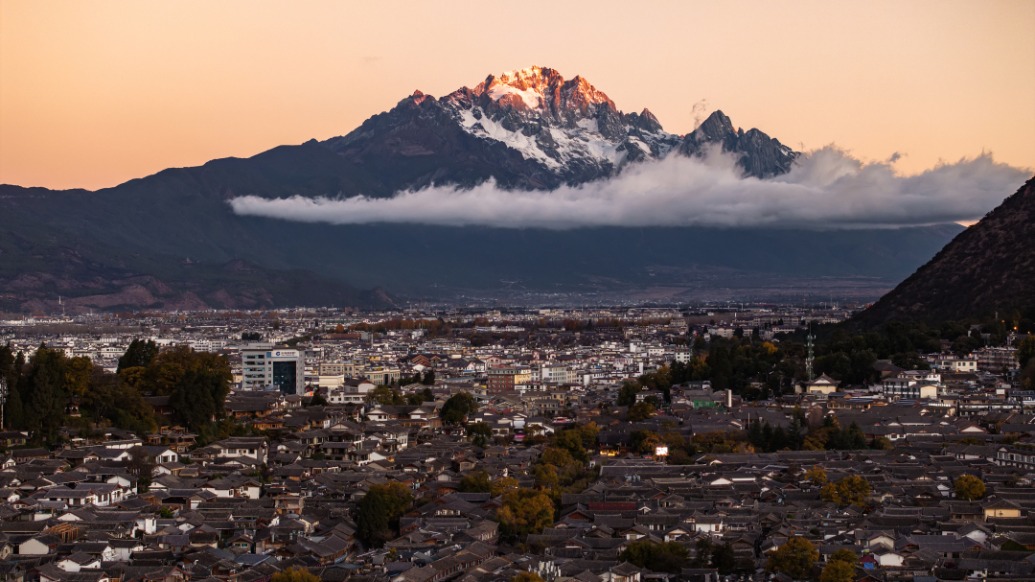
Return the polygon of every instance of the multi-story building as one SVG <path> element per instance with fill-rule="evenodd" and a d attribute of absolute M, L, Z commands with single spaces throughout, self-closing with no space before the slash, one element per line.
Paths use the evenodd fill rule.
<path fill-rule="evenodd" d="M 976 357 L 978 369 L 993 372 L 1005 372 L 1017 369 L 1019 365 L 1016 353 L 1016 348 L 1012 347 L 986 347 L 975 351 L 972 355 Z"/>
<path fill-rule="evenodd" d="M 927 358 L 931 365 L 932 369 L 952 373 L 971 373 L 976 372 L 979 366 L 977 358 L 972 355 L 962 357 L 946 354 L 940 354 Z"/>
<path fill-rule="evenodd" d="M 501 367 L 488 369 L 487 392 L 488 395 L 509 394 L 516 392 L 518 385 L 524 385 L 531 381 L 532 375 L 531 370 L 527 369 L 512 367 Z"/>
<path fill-rule="evenodd" d="M 242 390 L 263 390 L 274 387 L 284 394 L 299 394 L 305 391 L 304 355 L 300 350 L 287 348 L 275 347 L 271 344 L 251 344 L 241 349 L 242 367 Z"/>
<path fill-rule="evenodd" d="M 906 399 L 937 398 L 941 381 L 941 375 L 936 373 L 913 371 L 906 371 L 883 380 L 881 384 L 881 390 L 885 397 L 892 399 Z"/>

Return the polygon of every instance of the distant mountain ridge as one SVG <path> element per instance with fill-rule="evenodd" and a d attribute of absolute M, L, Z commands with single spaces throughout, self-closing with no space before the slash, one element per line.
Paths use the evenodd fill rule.
<path fill-rule="evenodd" d="M 621 113 L 609 97 L 580 76 L 566 81 L 557 71 L 541 66 L 490 77 L 472 89 L 464 87 L 439 99 L 418 91 L 387 112 L 372 117 L 351 133 L 323 142 L 343 158 L 362 166 L 387 156 L 396 162 L 406 161 L 422 167 L 448 153 L 452 162 L 423 176 L 411 176 L 409 187 L 422 187 L 436 182 L 471 186 L 491 176 L 505 187 L 527 189 L 551 189 L 564 184 L 577 184 L 611 176 L 627 164 L 661 158 L 676 150 L 685 155 L 700 155 L 709 144 L 740 155 L 739 163 L 748 175 L 763 178 L 785 173 L 799 154 L 756 129 L 746 132 L 734 128 L 729 118 L 719 110 L 712 113 L 699 128 L 685 137 L 665 132 L 656 117 L 646 108 L 640 113 Z"/>
<path fill-rule="evenodd" d="M 1003 317 L 1009 317 L 1016 311 L 1027 317 L 1035 317 L 1035 200 L 1035 178 L 1032 178 L 1014 194 L 976 223 L 957 236 L 922 267 L 869 308 L 856 317 L 856 321 L 865 325 L 874 325 L 893 320 L 909 320 L 936 323 L 947 321 L 985 318 L 999 313 Z"/>
<path fill-rule="evenodd" d="M 174 168 L 96 192 L 0 186 L 0 311 L 58 311 L 58 299 L 78 309 L 196 308 L 264 308 L 289 305 L 340 304 L 373 307 L 392 305 L 392 293 L 455 299 L 462 295 L 525 292 L 556 294 L 616 293 L 620 297 L 645 288 L 660 289 L 673 301 L 708 292 L 721 297 L 746 293 L 763 294 L 775 286 L 815 288 L 818 281 L 843 280 L 850 288 L 861 281 L 870 294 L 892 286 L 962 229 L 957 224 L 895 230 L 814 231 L 765 229 L 599 227 L 568 231 L 374 224 L 346 226 L 300 223 L 234 214 L 227 201 L 239 196 L 384 197 L 434 184 L 470 187 L 492 179 L 504 189 L 545 190 L 611 177 L 630 165 L 671 155 L 699 156 L 716 147 L 736 155 L 744 174 L 763 179 L 788 172 L 799 154 L 759 130 L 740 130 L 718 110 L 687 136 L 669 134 L 649 111 L 623 114 L 607 96 L 581 77 L 567 80 L 550 68 L 537 67 L 497 76 L 437 99 L 418 91 L 341 137 L 275 148 L 252 157 L 217 159 L 195 168 Z"/>

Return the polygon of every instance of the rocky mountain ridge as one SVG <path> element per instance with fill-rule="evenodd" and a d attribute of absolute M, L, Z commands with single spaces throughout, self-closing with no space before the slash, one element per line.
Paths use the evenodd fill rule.
<path fill-rule="evenodd" d="M 507 154 L 495 152 L 500 168 L 520 167 L 520 178 L 511 178 L 506 171 L 492 177 L 505 186 L 531 189 L 554 188 L 562 184 L 577 184 L 614 175 L 626 164 L 662 158 L 676 151 L 684 155 L 702 155 L 710 144 L 740 156 L 738 161 L 747 174 L 762 179 L 787 172 L 798 153 L 756 129 L 738 130 L 721 110 L 713 112 L 698 129 L 685 136 L 668 133 L 648 109 L 638 113 L 622 113 L 611 99 L 579 75 L 567 81 L 556 71 L 546 67 L 535 67 L 488 77 L 473 88 L 461 88 L 439 99 L 418 90 L 390 111 L 371 118 L 355 131 L 324 143 L 344 158 L 366 158 L 368 152 L 384 152 L 386 141 L 407 157 L 433 156 L 444 149 L 452 150 L 461 161 L 470 155 L 470 136 L 480 140 L 476 148 L 505 146 Z M 434 176 L 441 184 L 443 177 L 462 185 L 474 185 L 464 176 Z"/>
<path fill-rule="evenodd" d="M 538 294 L 548 297 L 626 297 L 645 289 L 673 301 L 704 297 L 763 297 L 775 287 L 812 289 L 835 280 L 876 293 L 908 274 L 961 229 L 957 224 L 897 230 L 810 231 L 789 229 L 655 228 L 606 227 L 562 230 L 370 224 L 346 226 L 295 222 L 235 214 L 227 201 L 244 194 L 265 197 L 386 197 L 438 183 L 469 187 L 491 179 L 505 189 L 547 189 L 610 177 L 632 163 L 672 155 L 701 155 L 714 146 L 736 154 L 746 175 L 763 178 L 787 172 L 798 154 L 757 129 L 741 131 L 719 110 L 686 137 L 667 133 L 651 112 L 622 113 L 608 97 L 581 77 L 567 80 L 551 69 L 541 67 L 493 77 L 438 98 L 417 92 L 341 137 L 277 147 L 249 158 L 218 159 L 194 168 L 174 168 L 96 192 L 0 186 L 0 311 L 57 311 L 59 301 L 79 309 L 190 308 L 262 308 L 291 305 L 386 306 L 393 298 L 377 287 L 409 296 L 464 301 L 463 297 Z"/>

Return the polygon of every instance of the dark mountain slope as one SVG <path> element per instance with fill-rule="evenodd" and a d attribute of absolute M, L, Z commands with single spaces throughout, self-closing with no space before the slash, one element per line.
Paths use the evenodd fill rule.
<path fill-rule="evenodd" d="M 894 319 L 934 322 L 988 317 L 995 313 L 1006 314 L 1018 310 L 1022 313 L 1035 313 L 1035 177 L 980 221 L 957 236 L 932 259 L 871 307 L 856 317 L 856 322 L 865 325 L 877 325 Z"/>
<path fill-rule="evenodd" d="M 699 155 L 710 145 L 738 154 L 744 173 L 760 178 L 786 172 L 798 154 L 758 130 L 741 131 L 719 110 L 689 136 L 668 134 L 650 112 L 623 114 L 608 97 L 580 77 L 565 81 L 556 71 L 539 67 L 487 78 L 473 89 L 463 88 L 439 99 L 417 92 L 343 137 L 278 147 L 249 158 L 217 159 L 195 168 L 175 168 L 96 192 L 0 186 L 0 310 L 55 309 L 59 295 L 81 308 L 168 307 L 264 307 L 299 304 L 382 305 L 383 293 L 363 293 L 350 285 L 449 298 L 470 289 L 491 293 L 515 288 L 562 293 L 596 290 L 617 292 L 661 285 L 679 289 L 718 288 L 752 281 L 761 292 L 774 277 L 809 289 L 818 277 L 864 278 L 883 290 L 907 274 L 960 230 L 955 224 L 913 229 L 815 232 L 799 230 L 688 228 L 590 228 L 567 231 L 382 224 L 335 226 L 234 215 L 227 201 L 237 196 L 385 196 L 434 184 L 474 185 L 490 178 L 510 189 L 544 189 L 608 178 L 628 165 L 669 155 Z"/>

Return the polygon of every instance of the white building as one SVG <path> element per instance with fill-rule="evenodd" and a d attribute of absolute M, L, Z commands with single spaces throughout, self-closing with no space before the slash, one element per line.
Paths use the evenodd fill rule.
<path fill-rule="evenodd" d="M 304 353 L 296 349 L 278 348 L 268 344 L 251 344 L 241 350 L 242 366 L 242 390 L 264 390 L 275 386 L 282 394 L 300 394 L 305 392 L 305 380 Z"/>

